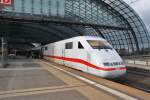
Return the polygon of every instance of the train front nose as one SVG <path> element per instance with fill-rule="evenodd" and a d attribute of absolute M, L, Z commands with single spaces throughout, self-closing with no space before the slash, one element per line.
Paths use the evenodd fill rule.
<path fill-rule="evenodd" d="M 116 78 L 122 76 L 126 74 L 126 67 L 119 67 L 121 68 L 116 68 L 113 70 L 108 71 L 104 71 L 103 74 L 105 78 Z"/>

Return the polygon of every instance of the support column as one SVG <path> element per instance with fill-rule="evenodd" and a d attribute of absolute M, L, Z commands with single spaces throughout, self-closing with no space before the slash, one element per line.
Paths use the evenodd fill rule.
<path fill-rule="evenodd" d="M 7 57 L 7 53 L 6 42 L 5 44 L 4 39 L 5 38 L 1 37 L 1 66 L 0 67 L 6 67 L 6 66 L 8 63 Z"/>

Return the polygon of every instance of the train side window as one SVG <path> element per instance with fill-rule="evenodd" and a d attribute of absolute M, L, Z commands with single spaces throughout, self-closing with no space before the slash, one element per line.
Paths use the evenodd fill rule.
<path fill-rule="evenodd" d="M 45 49 L 45 51 L 49 49 L 48 48 L 47 46 L 43 49 Z"/>
<path fill-rule="evenodd" d="M 65 44 L 65 49 L 72 49 L 73 47 L 73 43 L 71 42 Z"/>
<path fill-rule="evenodd" d="M 83 45 L 79 42 L 78 43 L 78 49 L 84 49 Z"/>

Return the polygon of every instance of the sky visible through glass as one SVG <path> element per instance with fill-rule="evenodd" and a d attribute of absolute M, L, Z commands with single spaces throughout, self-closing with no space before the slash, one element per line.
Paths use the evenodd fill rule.
<path fill-rule="evenodd" d="M 150 0 L 123 0 L 126 2 L 129 4 L 130 4 L 130 5 L 138 14 L 142 19 L 146 25 L 147 29 L 148 27 L 149 34 L 150 32 L 150 12 L 149 14 L 150 10 Z"/>

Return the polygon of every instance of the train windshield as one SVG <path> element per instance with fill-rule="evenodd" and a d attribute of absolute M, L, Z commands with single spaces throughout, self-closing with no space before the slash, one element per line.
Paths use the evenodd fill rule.
<path fill-rule="evenodd" d="M 93 49 L 100 49 L 98 50 L 103 49 L 112 49 L 112 48 L 109 43 L 105 41 L 95 40 L 87 40 L 87 41 Z"/>

